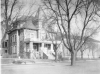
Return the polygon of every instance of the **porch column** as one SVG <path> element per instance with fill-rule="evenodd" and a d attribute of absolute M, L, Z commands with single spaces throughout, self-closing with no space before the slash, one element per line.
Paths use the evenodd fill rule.
<path fill-rule="evenodd" d="M 44 48 L 44 43 L 42 43 L 42 48 Z"/>
<path fill-rule="evenodd" d="M 41 50 L 42 51 L 44 51 L 44 43 L 42 43 Z"/>
<path fill-rule="evenodd" d="M 43 52 L 45 51 L 44 48 L 44 43 L 42 43 L 41 48 L 41 59 L 43 59 Z"/>
<path fill-rule="evenodd" d="M 30 42 L 30 56 L 31 60 L 33 56 L 32 52 L 33 54 L 33 42 Z"/>
<path fill-rule="evenodd" d="M 30 42 L 30 51 L 34 50 L 33 49 L 33 42 Z"/>
<path fill-rule="evenodd" d="M 53 44 L 51 44 L 51 51 L 55 51 L 53 49 Z"/>

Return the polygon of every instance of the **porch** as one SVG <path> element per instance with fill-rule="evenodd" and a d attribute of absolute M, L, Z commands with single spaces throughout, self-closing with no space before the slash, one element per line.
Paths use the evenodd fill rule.
<path fill-rule="evenodd" d="M 54 57 L 55 54 L 53 49 L 53 45 L 52 42 L 48 41 L 42 41 L 44 42 L 40 41 L 28 41 L 30 42 L 25 42 L 24 45 L 24 51 L 27 58 L 34 59 L 54 59 L 55 55 Z"/>

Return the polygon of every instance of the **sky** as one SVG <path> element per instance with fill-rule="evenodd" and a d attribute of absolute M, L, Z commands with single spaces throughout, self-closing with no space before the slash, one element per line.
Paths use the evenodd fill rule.
<path fill-rule="evenodd" d="M 79 34 L 81 29 L 82 30 L 82 25 L 79 24 L 84 24 L 82 23 L 82 18 L 80 16 L 77 17 L 77 19 L 75 18 L 72 21 L 71 24 L 72 24 L 72 27 L 71 28 L 72 28 L 72 33 L 78 33 Z M 97 27 L 99 26 L 100 22 L 97 24 L 95 22 L 91 22 L 89 23 L 87 28 L 94 28 L 95 30 L 96 28 L 94 28 L 95 27 L 97 26 Z M 95 35 L 93 35 L 93 38 L 100 41 L 100 30 L 99 31 L 97 31 L 97 33 Z M 88 31 L 86 32 L 87 35 Z M 100 21 L 100 20 L 99 20 Z M 92 26 L 91 26 L 92 25 Z M 99 28 L 100 29 L 100 28 Z"/>
<path fill-rule="evenodd" d="M 24 1 L 27 5 L 28 7 L 30 4 L 35 2 L 36 5 L 35 5 L 33 9 L 34 9 L 34 10 L 38 8 L 38 4 L 39 6 L 41 3 L 41 1 L 40 0 L 21 0 Z M 100 32 L 93 38 L 100 41 Z"/>
<path fill-rule="evenodd" d="M 26 15 L 27 9 L 30 9 L 30 5 L 35 2 L 35 4 L 31 10 L 32 11 L 36 11 L 38 9 L 38 5 L 41 4 L 40 0 L 19 0 L 25 4 L 25 5 L 23 9 L 22 13 L 25 13 Z M 93 38 L 100 41 L 100 32 Z M 1 30 L 0 31 L 0 41 L 2 36 L 1 35 Z M 1 26 L 0 24 L 0 30 L 1 28 Z M 1 12 L 0 11 L 0 13 L 1 13 Z"/>

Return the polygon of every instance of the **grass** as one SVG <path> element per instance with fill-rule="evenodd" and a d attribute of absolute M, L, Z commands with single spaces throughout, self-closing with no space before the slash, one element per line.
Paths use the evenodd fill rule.
<path fill-rule="evenodd" d="M 59 62 L 55 63 L 56 62 L 50 63 L 41 63 L 43 64 L 37 63 L 29 65 L 6 65 L 2 66 L 2 74 L 100 74 L 100 60 L 93 60 L 91 61 L 77 61 L 75 66 L 70 66 L 70 62 L 61 62 L 63 63 Z"/>

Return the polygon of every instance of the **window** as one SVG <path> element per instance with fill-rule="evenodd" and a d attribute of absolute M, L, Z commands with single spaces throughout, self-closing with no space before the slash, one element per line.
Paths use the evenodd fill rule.
<path fill-rule="evenodd" d="M 16 38 L 16 34 L 15 37 L 15 43 L 17 41 Z"/>
<path fill-rule="evenodd" d="M 12 54 L 13 52 L 13 46 L 11 46 Z"/>
<path fill-rule="evenodd" d="M 12 36 L 12 43 L 13 41 L 13 34 Z"/>
<path fill-rule="evenodd" d="M 7 47 L 7 42 L 5 42 L 5 47 Z"/>
<path fill-rule="evenodd" d="M 6 41 L 4 42 L 3 43 L 3 47 L 6 48 L 8 46 L 8 42 Z"/>
<path fill-rule="evenodd" d="M 13 42 L 16 42 L 16 35 L 13 35 L 10 37 L 11 43 Z"/>
<path fill-rule="evenodd" d="M 17 48 L 15 44 L 15 53 L 17 53 Z"/>
<path fill-rule="evenodd" d="M 38 47 L 38 43 L 34 43 L 33 45 L 33 49 L 37 51 L 39 51 Z"/>
<path fill-rule="evenodd" d="M 17 49 L 15 44 L 13 47 L 12 45 L 12 53 L 17 53 L 17 50 L 15 49 Z"/>
<path fill-rule="evenodd" d="M 14 53 L 16 53 L 16 46 L 14 46 Z"/>
<path fill-rule="evenodd" d="M 7 53 L 7 50 L 5 50 L 5 53 Z"/>
<path fill-rule="evenodd" d="M 32 31 L 34 32 L 30 33 L 30 38 L 36 39 L 37 37 L 37 32 L 36 31 Z"/>
<path fill-rule="evenodd" d="M 15 42 L 15 35 L 13 35 L 13 42 Z"/>
<path fill-rule="evenodd" d="M 51 45 L 50 44 L 46 44 L 43 46 L 49 49 L 51 49 Z"/>
<path fill-rule="evenodd" d="M 10 43 L 12 43 L 12 35 L 10 38 Z"/>
<path fill-rule="evenodd" d="M 26 52 L 29 52 L 29 43 L 26 43 Z"/>
<path fill-rule="evenodd" d="M 12 42 L 16 41 L 14 39 L 14 34 L 12 37 Z"/>

